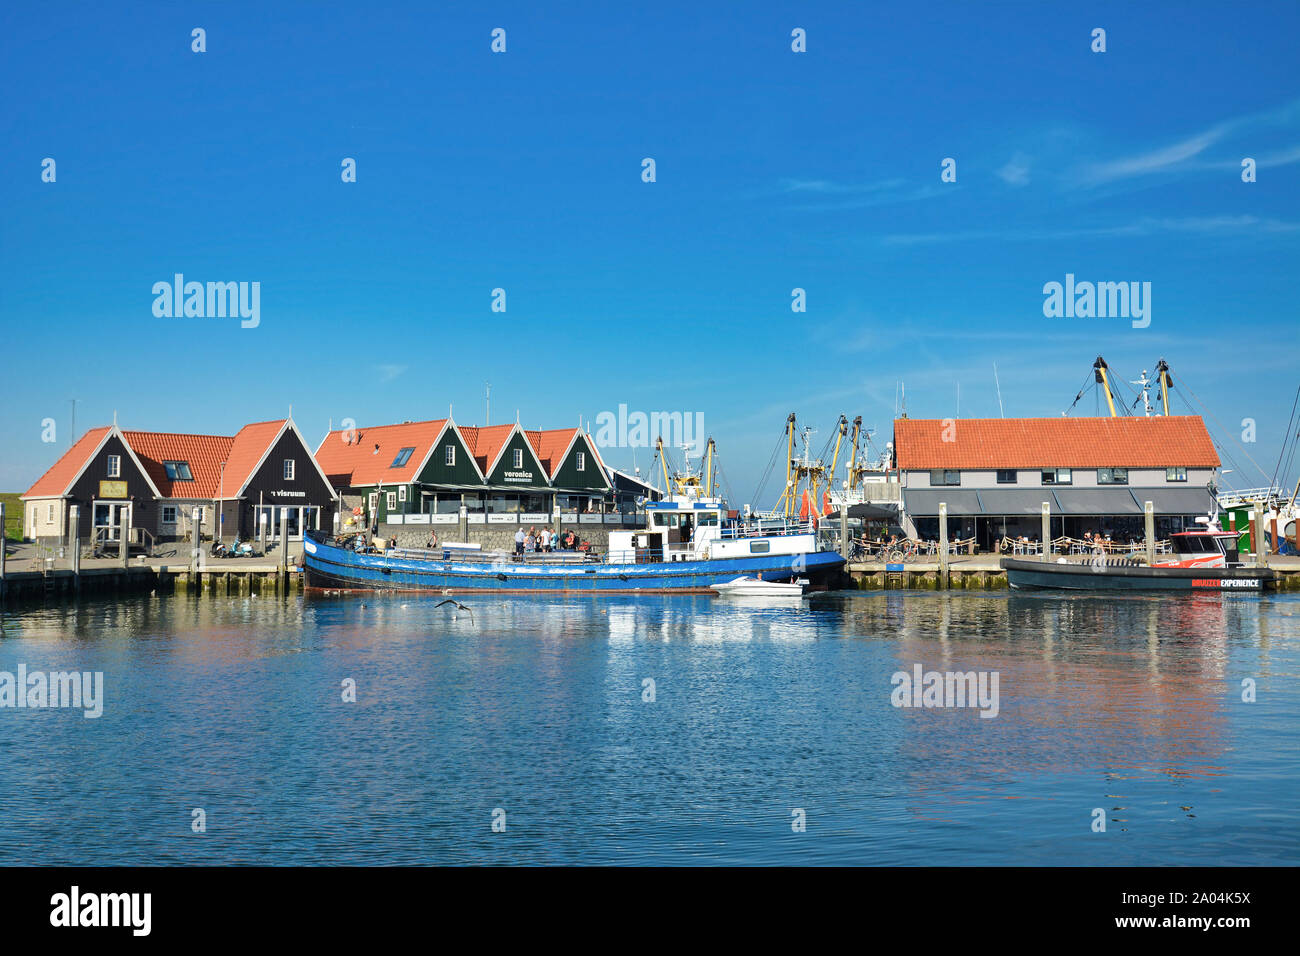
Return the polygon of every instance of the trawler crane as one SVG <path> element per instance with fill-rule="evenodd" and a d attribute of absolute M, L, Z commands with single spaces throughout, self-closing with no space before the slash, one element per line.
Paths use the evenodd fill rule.
<path fill-rule="evenodd" d="M 1111 417 L 1118 417 L 1114 396 L 1111 389 L 1107 373 L 1109 368 L 1103 357 L 1099 355 L 1094 364 L 1095 381 L 1102 385 L 1108 404 Z"/>
<path fill-rule="evenodd" d="M 694 444 L 686 443 L 681 446 L 683 450 L 684 466 L 682 470 L 674 470 L 670 475 L 662 437 L 656 439 L 656 459 L 659 461 L 664 482 L 664 492 L 666 496 L 679 496 L 698 499 L 703 498 L 712 499 L 716 485 L 716 445 L 712 436 L 707 440 L 702 470 L 697 471 L 691 468 L 689 455 Z"/>
<path fill-rule="evenodd" d="M 786 518 L 793 517 L 800 497 L 799 490 L 801 485 L 805 485 L 805 492 L 810 495 L 812 502 L 816 506 L 819 487 L 828 476 L 827 468 L 821 459 L 811 459 L 809 452 L 809 438 L 815 431 L 806 425 L 801 434 L 802 453 L 797 459 L 794 454 L 794 442 L 796 423 L 795 413 L 791 413 L 786 422 L 787 454 L 787 476 L 784 490 L 773 511 L 781 511 Z"/>

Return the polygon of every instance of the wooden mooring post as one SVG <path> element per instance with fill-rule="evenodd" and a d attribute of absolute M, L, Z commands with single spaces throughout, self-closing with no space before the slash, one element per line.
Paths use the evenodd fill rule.
<path fill-rule="evenodd" d="M 1051 538 L 1051 507 L 1050 502 L 1043 501 L 1041 505 L 1041 561 L 1050 562 L 1052 549 Z"/>
<path fill-rule="evenodd" d="M 282 594 L 287 594 L 288 588 L 288 556 L 290 535 L 288 522 L 289 514 L 289 509 L 285 507 L 280 509 L 280 537 L 279 544 L 281 549 L 278 574 L 277 575 L 277 590 Z"/>
<path fill-rule="evenodd" d="M 939 578 L 936 585 L 942 589 L 949 587 L 949 545 L 946 502 L 940 502 L 938 519 L 939 525 Z"/>
<path fill-rule="evenodd" d="M 841 502 L 839 518 L 840 544 L 840 555 L 847 561 L 849 554 L 848 523 L 848 504 L 847 500 L 848 490 L 848 481 L 843 483 L 843 494 Z"/>
<path fill-rule="evenodd" d="M 1153 501 L 1147 500 L 1144 504 L 1144 529 L 1146 562 L 1149 567 L 1155 562 L 1155 526 Z"/>
<path fill-rule="evenodd" d="M 5 589 L 5 568 L 7 548 L 7 535 L 5 525 L 5 503 L 0 500 L 0 600 L 3 600 Z"/>
<path fill-rule="evenodd" d="M 73 591 L 79 593 L 81 588 L 81 561 L 79 523 L 79 506 L 71 505 L 69 509 L 69 539 L 71 567 L 73 576 Z"/>

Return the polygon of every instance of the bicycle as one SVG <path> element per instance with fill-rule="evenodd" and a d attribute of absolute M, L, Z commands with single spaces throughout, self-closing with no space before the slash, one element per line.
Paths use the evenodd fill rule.
<path fill-rule="evenodd" d="M 888 553 L 887 557 L 888 563 L 904 563 L 915 560 L 920 556 L 920 548 L 916 541 L 904 540 Z"/>

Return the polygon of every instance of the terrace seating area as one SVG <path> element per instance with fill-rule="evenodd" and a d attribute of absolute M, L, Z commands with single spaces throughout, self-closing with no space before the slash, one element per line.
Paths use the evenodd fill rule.
<path fill-rule="evenodd" d="M 1049 542 L 1050 553 L 1066 555 L 1093 554 L 1100 550 L 1107 555 L 1127 556 L 1145 553 L 1145 542 L 1141 540 L 1132 540 L 1125 542 L 1113 541 L 1109 538 L 1097 538 L 1090 541 L 1061 535 Z M 1015 555 L 1043 554 L 1042 543 L 1035 538 L 1006 536 L 999 541 L 999 553 Z M 1155 542 L 1156 554 L 1167 554 L 1171 552 L 1171 543 L 1168 539 Z"/>

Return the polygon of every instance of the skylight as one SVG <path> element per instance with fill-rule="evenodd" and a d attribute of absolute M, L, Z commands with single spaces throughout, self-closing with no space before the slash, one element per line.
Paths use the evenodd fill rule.
<path fill-rule="evenodd" d="M 182 461 L 165 461 L 163 463 L 167 478 L 173 481 L 190 481 L 194 479 L 188 462 Z"/>
<path fill-rule="evenodd" d="M 414 447 L 406 447 L 401 449 L 389 468 L 396 468 L 405 465 L 415 450 Z"/>

